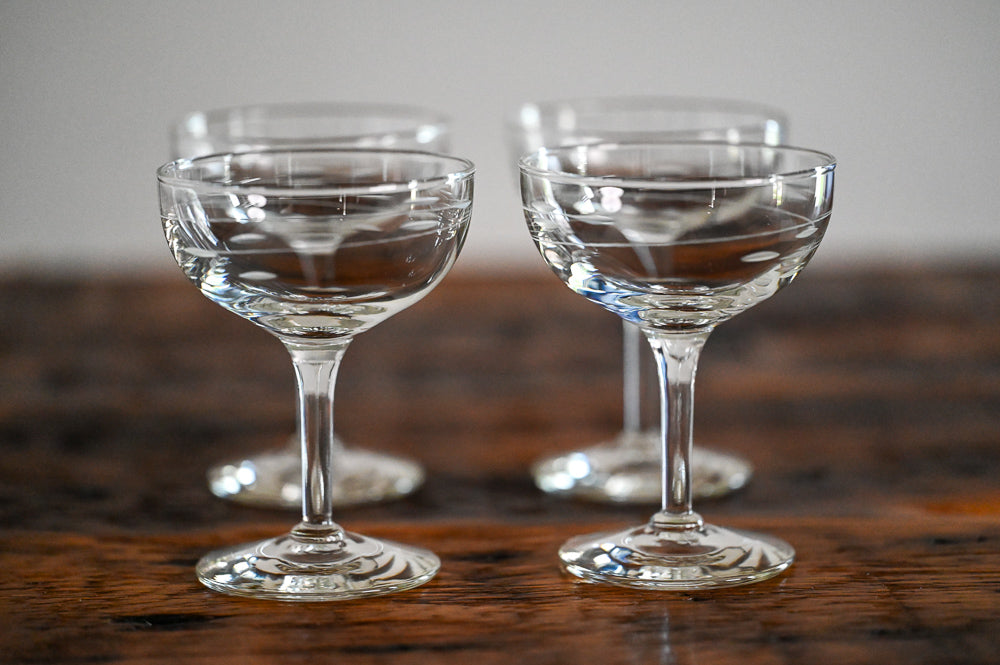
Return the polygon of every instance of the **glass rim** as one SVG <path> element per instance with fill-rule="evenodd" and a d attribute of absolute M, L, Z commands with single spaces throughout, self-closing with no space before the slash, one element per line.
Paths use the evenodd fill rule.
<path fill-rule="evenodd" d="M 162 185 L 205 192 L 267 192 L 273 196 L 280 195 L 297 196 L 322 194 L 326 195 L 387 194 L 411 191 L 457 180 L 470 179 L 475 173 L 475 164 L 468 159 L 444 153 L 405 149 L 296 147 L 292 148 L 275 148 L 217 153 L 191 158 L 182 158 L 169 161 L 156 169 L 157 180 Z M 263 185 L 248 183 L 224 183 L 180 177 L 176 174 L 210 163 L 223 164 L 239 157 L 277 155 L 307 155 L 311 154 L 352 155 L 376 157 L 380 156 L 387 157 L 391 156 L 434 159 L 449 163 L 456 168 L 441 168 L 441 173 L 421 178 L 387 180 L 369 185 L 354 184 L 307 186 Z"/>
<path fill-rule="evenodd" d="M 280 102 L 226 106 L 187 112 L 170 125 L 173 137 L 207 137 L 209 132 L 191 132 L 188 127 L 201 119 L 205 128 L 220 123 L 225 123 L 238 114 L 261 113 L 267 118 L 303 118 L 325 116 L 332 118 L 357 116 L 360 120 L 380 115 L 387 117 L 415 120 L 412 130 L 415 135 L 422 127 L 433 126 L 442 132 L 448 132 L 451 118 L 442 112 L 424 106 L 391 103 L 365 102 L 306 101 L 302 102 Z M 263 134 L 242 134 L 242 138 L 261 140 L 280 138 Z M 319 136 L 310 140 L 329 140 L 341 138 L 337 136 Z M 401 134 L 410 131 L 401 129 L 393 132 L 379 132 L 391 134 Z"/>
<path fill-rule="evenodd" d="M 722 185 L 729 187 L 751 187 L 765 185 L 778 181 L 816 177 L 835 170 L 836 158 L 831 154 L 818 150 L 785 145 L 774 145 L 763 143 L 734 143 L 722 141 L 668 141 L 656 142 L 642 141 L 638 142 L 606 142 L 561 146 L 552 148 L 542 147 L 522 157 L 517 163 L 521 174 L 563 184 L 593 184 L 604 187 L 639 188 L 666 191 L 718 188 Z M 543 155 L 562 154 L 599 149 L 616 149 L 694 148 L 738 150 L 750 148 L 756 150 L 811 155 L 816 158 L 816 166 L 772 173 L 766 175 L 702 177 L 683 180 L 606 175 L 590 175 L 540 167 L 529 162 Z"/>
<path fill-rule="evenodd" d="M 788 114 L 776 107 L 764 103 L 734 98 L 691 96 L 634 95 L 630 96 L 586 97 L 571 97 L 523 102 L 507 113 L 507 126 L 525 128 L 521 119 L 525 110 L 533 107 L 544 113 L 568 109 L 583 113 L 599 111 L 609 111 L 626 113 L 655 111 L 676 112 L 717 112 L 777 121 L 784 128 L 788 123 Z M 643 133 L 656 130 L 646 129 L 632 133 Z M 549 123 L 541 122 L 536 126 L 545 127 Z M 626 129 L 615 133 L 627 134 Z"/>

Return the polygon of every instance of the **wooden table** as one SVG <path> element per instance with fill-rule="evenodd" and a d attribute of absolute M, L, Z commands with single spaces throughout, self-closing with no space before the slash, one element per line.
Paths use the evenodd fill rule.
<path fill-rule="evenodd" d="M 203 589 L 193 576 L 194 563 L 207 549 L 284 532 L 296 515 L 229 504 L 208 493 L 203 472 L 218 459 L 281 446 L 293 427 L 292 372 L 284 350 L 270 336 L 206 301 L 177 274 L 126 280 L 7 275 L 0 288 L 0 663 L 603 663 L 997 663 L 1000 640 L 1000 265 L 948 267 L 906 266 L 878 271 L 807 271 L 793 287 L 718 329 L 707 345 L 699 375 L 696 438 L 700 444 L 746 455 L 757 468 L 750 486 L 734 496 L 696 506 L 710 521 L 773 533 L 795 544 L 799 558 L 787 573 L 758 585 L 701 593 L 640 592 L 584 583 L 561 574 L 554 551 L 571 534 L 644 521 L 651 507 L 597 505 L 546 496 L 534 488 L 526 471 L 534 458 L 613 436 L 621 422 L 619 321 L 571 293 L 549 274 L 487 280 L 456 272 L 424 301 L 358 339 L 347 354 L 338 391 L 338 431 L 354 445 L 414 456 L 426 466 L 428 482 L 415 496 L 391 504 L 341 510 L 337 518 L 350 529 L 430 547 L 443 559 L 440 575 L 419 589 L 389 597 L 339 603 L 292 604 L 232 598 Z"/>

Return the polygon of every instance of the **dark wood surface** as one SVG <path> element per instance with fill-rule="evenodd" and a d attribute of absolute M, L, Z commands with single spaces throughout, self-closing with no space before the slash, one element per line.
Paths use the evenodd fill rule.
<path fill-rule="evenodd" d="M 293 426 L 292 372 L 285 351 L 272 338 L 207 301 L 177 275 L 138 279 L 5 276 L 0 289 L 0 658 L 5 663 L 715 663 L 997 663 L 1000 639 L 1000 266 L 904 267 L 883 270 L 807 271 L 791 288 L 716 330 L 704 351 L 698 382 L 696 437 L 700 444 L 743 454 L 757 467 L 751 485 L 734 496 L 697 505 L 709 521 L 774 533 L 795 545 L 799 558 L 789 571 L 768 583 L 704 593 L 642 592 L 586 584 L 560 573 L 554 550 L 571 534 L 644 521 L 651 507 L 598 505 L 550 497 L 534 489 L 526 470 L 536 457 L 613 436 L 621 422 L 619 322 L 545 275 L 495 281 L 454 273 L 424 301 L 356 340 L 345 360 L 338 392 L 338 431 L 353 445 L 410 455 L 426 465 L 428 482 L 415 496 L 389 504 L 341 510 L 337 518 L 350 529 L 431 547 L 444 561 L 440 575 L 422 588 L 393 596 L 340 603 L 290 604 L 231 598 L 201 588 L 192 565 L 209 548 L 284 532 L 296 515 L 229 504 L 210 496 L 203 479 L 207 466 L 223 458 L 282 445 Z"/>

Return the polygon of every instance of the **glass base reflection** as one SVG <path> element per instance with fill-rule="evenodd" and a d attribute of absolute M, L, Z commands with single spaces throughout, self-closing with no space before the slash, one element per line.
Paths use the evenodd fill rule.
<path fill-rule="evenodd" d="M 259 507 L 290 509 L 301 509 L 301 459 L 297 442 L 285 449 L 224 463 L 210 469 L 208 473 L 208 484 L 212 493 L 221 498 Z M 334 507 L 340 507 L 381 502 L 401 498 L 414 492 L 422 485 L 425 475 L 420 465 L 408 459 L 365 450 L 346 448 L 338 442 L 334 454 L 334 478 L 330 490 Z"/>
<path fill-rule="evenodd" d="M 543 459 L 532 465 L 532 473 L 536 486 L 547 493 L 576 497 L 601 502 L 626 503 L 658 503 L 661 498 L 659 431 L 638 433 L 624 432 L 608 443 Z M 694 446 L 692 463 L 692 490 L 694 498 L 703 499 L 718 498 L 739 490 L 746 486 L 753 473 L 752 465 L 742 457 Z"/>
<path fill-rule="evenodd" d="M 287 601 L 334 601 L 386 594 L 414 588 L 430 580 L 441 566 L 438 557 L 428 550 L 354 534 L 335 527 L 323 532 L 302 525 L 285 536 L 211 552 L 199 561 L 196 570 L 199 580 L 211 589 L 231 595 Z"/>
<path fill-rule="evenodd" d="M 648 524 L 618 532 L 596 533 L 572 538 L 561 547 L 559 556 L 566 571 L 586 580 L 627 587 L 666 590 L 692 590 L 736 586 L 764 580 L 779 574 L 792 564 L 796 552 L 790 545 L 774 537 L 705 524 L 695 515 L 697 521 L 692 525 L 665 526 L 656 522 L 656 517 Z"/>

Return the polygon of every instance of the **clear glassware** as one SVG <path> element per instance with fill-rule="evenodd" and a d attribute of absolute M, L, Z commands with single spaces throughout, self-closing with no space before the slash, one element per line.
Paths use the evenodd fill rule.
<path fill-rule="evenodd" d="M 520 156 L 544 147 L 593 143 L 678 140 L 779 144 L 787 141 L 787 115 L 768 106 L 740 100 L 649 96 L 645 97 L 597 97 L 525 103 L 506 119 L 505 137 L 516 162 Z M 538 460 L 531 469 L 535 484 L 544 491 L 600 501 L 654 503 L 660 498 L 658 391 L 654 361 L 637 328 L 623 321 L 623 428 L 613 439 Z M 695 498 L 717 498 L 744 487 L 753 475 L 752 464 L 743 457 L 696 445 L 692 457 L 692 490 Z"/>
<path fill-rule="evenodd" d="M 158 170 L 161 219 L 169 248 L 182 271 L 212 301 L 271 332 L 291 354 L 297 380 L 302 492 L 302 520 L 284 536 L 209 553 L 197 565 L 197 576 L 207 587 L 230 594 L 285 600 L 333 600 L 388 593 L 413 587 L 428 581 L 439 568 L 439 559 L 430 551 L 349 533 L 333 520 L 332 482 L 335 477 L 334 384 L 341 359 L 353 338 L 421 299 L 441 280 L 456 259 L 467 233 L 472 201 L 473 165 L 465 160 L 431 153 L 410 151 L 299 149 L 215 155 L 169 163 Z"/>
<path fill-rule="evenodd" d="M 176 159 L 261 149 L 302 147 L 408 149 L 445 153 L 450 149 L 450 120 L 439 112 L 414 106 L 372 103 L 304 102 L 239 106 L 189 113 L 172 126 L 170 133 L 171 158 Z M 292 435 L 284 447 L 222 462 L 207 471 L 209 489 L 218 497 L 256 506 L 294 509 L 301 504 L 300 459 L 298 436 Z M 337 436 L 333 448 L 335 477 L 329 490 L 336 507 L 395 499 L 411 493 L 423 485 L 424 469 L 413 459 L 348 446 Z"/>
<path fill-rule="evenodd" d="M 447 152 L 450 140 L 450 120 L 444 115 L 433 110 L 413 106 L 376 103 L 318 102 L 301 102 L 238 106 L 188 113 L 170 128 L 170 149 L 174 159 L 195 157 L 222 152 L 240 152 L 259 149 L 324 147 L 331 148 L 410 149 L 437 152 Z"/>
<path fill-rule="evenodd" d="M 587 580 L 654 589 L 694 589 L 737 585 L 771 578 L 793 563 L 794 548 L 777 538 L 707 524 L 693 509 L 691 483 L 694 381 L 699 352 L 715 326 L 757 304 L 788 284 L 813 256 L 826 230 L 833 203 L 834 158 L 809 150 L 761 144 L 691 143 L 601 144 L 538 150 L 520 161 L 522 202 L 530 233 L 547 265 L 574 291 L 641 329 L 653 350 L 661 383 L 661 507 L 646 524 L 616 532 L 591 534 L 569 539 L 558 552 L 565 570 Z"/>

